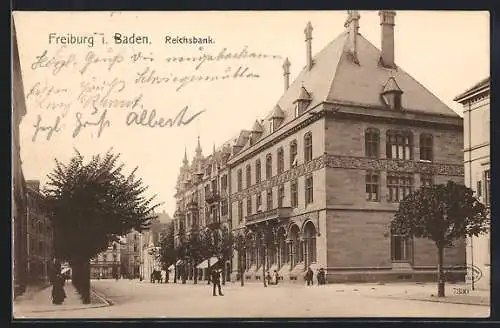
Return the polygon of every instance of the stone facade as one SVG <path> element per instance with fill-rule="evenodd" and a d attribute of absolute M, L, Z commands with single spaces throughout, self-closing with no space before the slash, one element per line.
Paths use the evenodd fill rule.
<path fill-rule="evenodd" d="M 12 68 L 13 72 L 12 88 L 13 93 L 12 122 L 12 180 L 13 187 L 12 204 L 12 248 L 13 252 L 12 256 L 13 294 L 14 298 L 25 291 L 28 279 L 27 259 L 28 255 L 27 244 L 27 210 L 26 187 L 22 167 L 22 163 L 20 153 L 20 148 L 19 127 L 22 119 L 26 113 L 26 108 L 19 56 L 14 22 L 12 18 L 12 48 L 13 54 L 12 58 L 13 62 Z"/>
<path fill-rule="evenodd" d="M 491 202 L 490 185 L 490 79 L 488 77 L 454 99 L 463 105 L 464 115 L 464 158 L 465 184 L 476 192 L 475 196 L 481 201 L 489 207 Z M 467 246 L 467 260 L 468 268 L 478 267 L 483 276 L 476 282 L 474 277 L 474 285 L 473 287 L 472 271 L 469 272 L 467 281 L 473 288 L 484 289 L 490 289 L 490 265 L 491 261 L 490 244 L 490 233 L 485 235 L 468 239 Z"/>
<path fill-rule="evenodd" d="M 121 250 L 123 245 L 118 242 L 113 242 L 106 251 L 100 253 L 94 258 L 90 260 L 90 275 L 91 279 L 112 279 L 121 277 L 122 272 L 121 263 Z"/>
<path fill-rule="evenodd" d="M 41 199 L 39 191 L 39 181 L 33 180 L 27 181 L 28 221 L 27 227 L 28 269 L 28 273 L 29 281 L 33 283 L 45 283 L 50 282 L 51 267 L 54 256 L 53 251 L 53 234 L 52 225 L 49 218 L 45 214 L 41 206 Z"/>
<path fill-rule="evenodd" d="M 423 184 L 442 183 L 451 180 L 462 183 L 464 172 L 462 161 L 463 137 L 463 123 L 460 117 L 395 64 L 386 68 L 380 58 L 384 55 L 357 32 L 360 15 L 350 10 L 346 31 L 313 58 L 291 85 L 288 81 L 290 63 L 286 60 L 284 66 L 285 92 L 266 119 L 256 121 L 250 130 L 245 130 L 204 157 L 199 141 L 191 164 L 185 155 L 177 183 L 175 225 L 177 234 L 182 226 L 189 230 L 194 226 L 209 227 L 216 223 L 216 228 L 227 227 L 244 238 L 242 246 L 234 252 L 231 263 L 226 263 L 226 271 L 232 271 L 231 279 L 262 280 L 266 271 L 278 271 L 284 281 L 302 281 L 307 268 L 326 268 L 328 281 L 435 280 L 437 261 L 437 250 L 429 240 L 409 240 L 401 236 L 390 236 L 389 224 L 402 198 Z M 461 241 L 446 251 L 446 270 L 456 279 L 464 279 L 465 244 Z M 381 25 L 394 21 L 394 12 L 381 11 Z M 384 37 L 391 37 L 390 27 L 384 26 Z M 306 35 L 306 49 L 310 50 L 311 36 Z M 312 33 L 310 23 L 304 33 Z M 393 54 L 385 54 L 386 58 L 393 58 Z"/>

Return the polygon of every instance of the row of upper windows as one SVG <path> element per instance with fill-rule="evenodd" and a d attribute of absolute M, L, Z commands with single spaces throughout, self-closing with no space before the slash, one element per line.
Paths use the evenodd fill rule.
<path fill-rule="evenodd" d="M 275 174 L 279 174 L 285 171 L 284 148 L 280 147 L 277 151 L 277 169 L 275 173 L 273 171 L 273 155 L 270 153 L 266 154 L 265 161 L 265 179 L 268 180 Z M 255 160 L 255 180 L 252 179 L 252 168 L 251 164 L 247 164 L 245 170 L 246 188 L 250 187 L 254 183 L 256 184 L 262 182 L 262 167 L 260 159 Z M 313 141 L 311 132 L 309 132 L 304 135 L 304 164 L 312 160 L 312 149 Z M 297 157 L 298 153 L 297 140 L 293 140 L 289 144 L 290 159 L 289 164 L 290 168 L 297 165 Z M 243 190 L 243 170 L 238 168 L 237 175 L 237 191 Z"/>
<path fill-rule="evenodd" d="M 314 201 L 313 175 L 309 175 L 305 177 L 304 199 L 306 206 Z M 246 198 L 246 216 L 263 211 L 262 202 L 262 194 L 258 193 L 256 196 L 256 205 L 255 212 L 253 210 L 252 196 Z M 290 206 L 295 208 L 298 207 L 298 183 L 296 179 L 290 182 Z M 270 189 L 266 190 L 266 211 L 272 210 L 275 206 L 273 200 L 273 191 L 271 187 Z M 277 198 L 278 202 L 276 208 L 280 208 L 284 207 L 285 190 L 284 185 L 280 185 L 277 191 L 278 193 Z M 237 216 L 240 223 L 243 219 L 243 201 L 239 200 L 237 206 Z"/>
<path fill-rule="evenodd" d="M 397 202 L 401 201 L 414 190 L 414 178 L 413 174 L 404 174 L 387 172 L 387 183 L 386 185 L 388 193 L 388 202 Z M 367 172 L 365 177 L 366 181 L 366 200 L 371 201 L 380 201 L 380 188 L 381 190 L 380 175 L 378 172 Z M 429 186 L 434 184 L 434 180 L 432 175 L 422 174 L 420 176 L 420 182 L 421 186 Z"/>
<path fill-rule="evenodd" d="M 399 159 L 410 160 L 414 159 L 414 145 L 413 134 L 408 131 L 398 131 L 388 130 L 386 136 L 386 157 L 392 159 Z M 365 154 L 367 157 L 376 158 L 380 158 L 380 133 L 378 129 L 370 128 L 365 131 Z M 419 139 L 420 160 L 433 161 L 433 138 L 431 134 L 421 133 Z"/>
<path fill-rule="evenodd" d="M 413 134 L 408 131 L 400 131 L 388 130 L 386 136 L 386 157 L 390 159 L 395 159 L 412 160 L 414 157 L 414 149 Z M 370 128 L 365 131 L 365 156 L 372 158 L 380 158 L 380 131 L 374 128 Z M 419 134 L 419 153 L 420 160 L 433 161 L 433 135 L 426 133 Z M 255 174 L 255 179 L 252 179 L 252 164 L 247 164 L 245 170 L 245 186 L 247 188 L 262 181 L 262 165 L 260 159 L 256 159 L 254 166 Z M 312 133 L 309 132 L 304 135 L 304 162 L 309 162 L 312 158 Z M 265 180 L 270 179 L 273 175 L 273 157 L 271 153 L 267 153 L 265 161 Z M 289 165 L 290 168 L 297 164 L 297 140 L 292 140 L 289 145 L 290 158 Z M 282 173 L 285 169 L 284 148 L 280 147 L 277 151 L 277 174 Z M 237 169 L 237 192 L 243 190 L 243 169 Z M 205 185 L 205 195 L 211 190 L 217 193 L 217 180 L 212 180 L 210 185 Z M 221 191 L 227 191 L 228 179 L 225 173 L 221 178 Z"/>

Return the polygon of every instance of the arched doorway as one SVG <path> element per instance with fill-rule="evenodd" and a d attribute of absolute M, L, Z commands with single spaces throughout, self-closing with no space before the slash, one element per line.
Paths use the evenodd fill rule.
<path fill-rule="evenodd" d="M 246 243 L 245 262 L 245 271 L 249 270 L 255 264 L 255 238 L 254 234 L 248 234 L 246 237 Z"/>
<path fill-rule="evenodd" d="M 295 224 L 290 227 L 289 235 L 290 237 L 290 261 L 291 269 L 293 269 L 301 260 L 301 243 L 299 239 L 299 235 L 300 231 L 299 227 Z"/>
<path fill-rule="evenodd" d="M 304 242 L 304 259 L 306 268 L 310 266 L 311 264 L 316 262 L 316 229 L 314 225 L 310 220 L 305 225 L 303 230 Z"/>
<path fill-rule="evenodd" d="M 282 227 L 278 229 L 277 236 L 277 263 L 278 269 L 281 269 L 286 262 L 287 264 L 289 260 L 288 257 L 288 248 L 286 242 L 286 233 L 285 229 Z"/>

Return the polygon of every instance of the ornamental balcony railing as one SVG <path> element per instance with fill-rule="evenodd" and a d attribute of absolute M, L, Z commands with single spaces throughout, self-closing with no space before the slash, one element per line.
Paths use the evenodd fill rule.
<path fill-rule="evenodd" d="M 282 208 L 277 208 L 261 212 L 256 213 L 252 215 L 246 217 L 246 224 L 252 224 L 269 220 L 274 219 L 279 219 L 286 218 L 290 217 L 292 209 L 291 207 L 280 207 Z"/>

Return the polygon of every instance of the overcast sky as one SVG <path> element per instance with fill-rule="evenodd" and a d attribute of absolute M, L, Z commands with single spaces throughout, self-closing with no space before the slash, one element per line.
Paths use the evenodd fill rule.
<path fill-rule="evenodd" d="M 161 208 L 172 214 L 175 208 L 174 196 L 176 179 L 186 146 L 190 161 L 199 135 L 204 155 L 211 153 L 214 144 L 219 145 L 234 136 L 242 129 L 249 129 L 256 118 L 262 118 L 273 108 L 283 91 L 282 61 L 286 56 L 291 61 L 291 81 L 305 64 L 304 27 L 309 20 L 313 26 L 313 54 L 317 52 L 344 30 L 346 11 L 289 12 L 206 12 L 200 13 L 138 12 L 109 13 L 20 12 L 14 13 L 18 36 L 25 91 L 27 98 L 27 113 L 21 125 L 21 153 L 25 178 L 46 181 L 45 177 L 54 167 L 54 157 L 64 162 L 72 156 L 74 147 L 87 156 L 113 148 L 121 157 L 129 170 L 139 166 L 138 174 L 150 188 L 149 192 L 158 195 L 158 200 L 166 204 Z M 489 16 L 487 12 L 401 11 L 396 16 L 395 49 L 396 63 L 454 110 L 461 112 L 460 106 L 452 101 L 455 96 L 489 75 Z M 83 127 L 76 137 L 72 136 L 77 126 L 76 113 L 81 113 L 80 122 L 97 122 L 105 108 L 86 106 L 84 97 L 93 98 L 104 86 L 112 89 L 109 99 L 128 100 L 131 104 L 142 94 L 138 102 L 146 109 L 156 109 L 157 117 L 174 118 L 181 109 L 188 105 L 185 120 L 196 113 L 205 110 L 187 125 L 180 127 L 149 128 L 125 123 L 131 112 L 141 113 L 142 108 L 109 108 L 103 121 L 110 121 L 97 138 L 98 126 Z M 219 76 L 237 71 L 240 66 L 258 77 L 182 84 L 172 82 L 154 85 L 133 83 L 139 73 L 154 70 L 156 75 L 165 77 L 198 75 Z M 217 55 L 224 47 L 229 52 L 240 52 L 246 47 L 251 52 L 274 55 L 263 59 L 231 59 L 213 62 L 198 63 L 165 61 L 167 57 L 198 57 L 204 54 Z M 360 11 L 360 33 L 376 46 L 380 48 L 380 29 L 378 13 L 374 11 Z M 69 45 L 65 48 L 49 42 L 49 34 L 54 32 L 52 42 L 56 36 L 97 34 L 93 48 L 83 44 Z M 164 44 L 165 36 L 212 37 L 215 42 L 207 46 Z M 137 45 L 112 45 L 113 33 L 147 35 L 151 44 Z M 60 115 L 60 130 L 46 141 L 47 131 L 39 131 L 34 142 L 35 126 L 40 116 L 40 127 L 53 124 Z M 46 50 L 46 58 L 58 57 L 59 62 L 35 61 Z M 120 58 L 108 71 L 110 63 L 101 61 L 109 57 Z M 60 92 L 48 95 L 45 87 L 59 88 Z M 108 44 L 102 46 L 99 33 L 105 35 Z M 136 63 L 129 57 L 140 52 L 142 56 L 133 57 Z M 83 85 L 86 89 L 85 96 L 80 95 Z M 153 57 L 154 61 L 147 60 L 139 57 Z M 67 66 L 60 66 L 66 60 Z"/>

